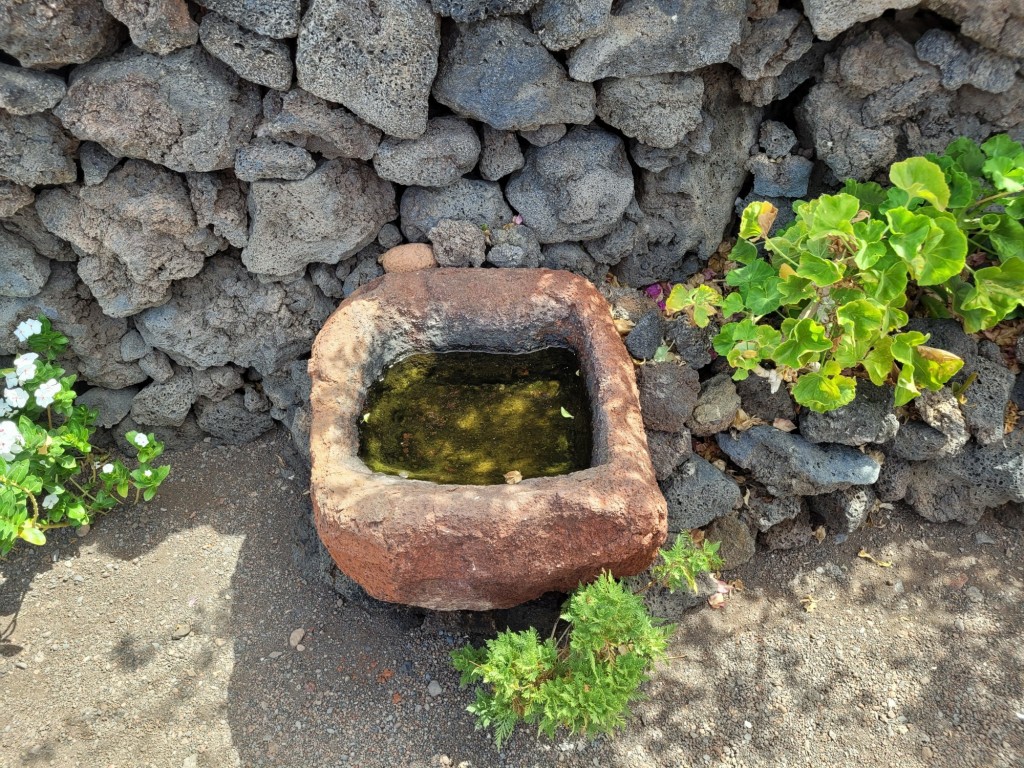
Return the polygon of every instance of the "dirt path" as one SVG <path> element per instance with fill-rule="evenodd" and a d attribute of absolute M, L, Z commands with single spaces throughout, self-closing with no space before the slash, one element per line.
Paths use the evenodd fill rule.
<path fill-rule="evenodd" d="M 83 539 L 66 532 L 41 549 L 22 547 L 0 567 L 0 694 L 5 717 L 0 729 L 0 766 L 223 768 L 234 766 L 412 766 L 662 766 L 1007 766 L 1024 766 L 1024 535 L 984 519 L 977 528 L 930 524 L 897 512 L 885 526 L 782 555 L 760 553 L 752 564 L 730 575 L 747 585 L 721 611 L 702 610 L 682 615 L 671 653 L 679 657 L 657 670 L 629 728 L 616 739 L 544 741 L 522 728 L 499 754 L 465 711 L 472 693 L 458 690 L 446 653 L 491 618 L 424 614 L 356 598 L 343 600 L 319 578 L 308 531 L 303 481 L 282 459 L 289 451 L 285 437 L 274 436 L 246 449 L 205 445 L 170 457 L 175 470 L 153 505 L 108 516 Z M 856 557 L 862 546 L 892 568 Z M 289 646 L 289 635 L 303 628 L 302 651 Z"/>

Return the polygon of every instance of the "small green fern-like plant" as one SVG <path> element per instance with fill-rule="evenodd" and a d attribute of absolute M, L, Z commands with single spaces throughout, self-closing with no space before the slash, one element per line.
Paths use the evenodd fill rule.
<path fill-rule="evenodd" d="M 475 700 L 467 709 L 476 716 L 478 728 L 492 730 L 499 749 L 519 723 L 535 724 L 543 734 L 553 737 L 559 727 L 586 736 L 612 732 L 626 723 L 630 703 L 640 698 L 639 689 L 653 663 L 664 658 L 673 627 L 650 615 L 639 592 L 632 591 L 606 571 L 593 582 L 578 589 L 567 602 L 559 619 L 566 623 L 560 637 L 554 637 L 559 623 L 543 641 L 535 628 L 518 632 L 504 631 L 481 647 L 466 646 L 451 652 L 454 667 L 461 673 L 461 685 L 478 685 Z M 652 580 L 644 589 L 658 583 L 673 591 L 685 584 L 695 592 L 697 575 L 722 566 L 717 543 L 695 546 L 689 534 L 681 534 L 671 549 L 661 551 L 661 562 L 652 569 Z"/>

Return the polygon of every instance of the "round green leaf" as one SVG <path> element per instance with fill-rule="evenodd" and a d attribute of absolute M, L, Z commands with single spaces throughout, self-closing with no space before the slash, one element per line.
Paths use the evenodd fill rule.
<path fill-rule="evenodd" d="M 903 190 L 913 198 L 918 198 L 931 203 L 942 211 L 949 205 L 950 190 L 942 170 L 937 164 L 923 157 L 913 157 L 891 165 L 889 176 L 892 183 L 898 188 Z"/>

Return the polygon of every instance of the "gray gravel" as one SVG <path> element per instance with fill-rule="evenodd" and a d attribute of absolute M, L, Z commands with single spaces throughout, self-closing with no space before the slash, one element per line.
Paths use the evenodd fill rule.
<path fill-rule="evenodd" d="M 112 513 L 82 538 L 62 531 L 43 549 L 21 547 L 0 565 L 0 697 L 6 713 L 0 736 L 0 766 L 223 768 L 234 766 L 411 766 L 629 766 L 944 766 L 1021 766 L 1024 762 L 1023 533 L 998 527 L 987 515 L 977 527 L 931 524 L 895 510 L 875 527 L 792 552 L 764 553 L 728 576 L 746 583 L 721 610 L 702 609 L 679 616 L 669 662 L 658 667 L 628 728 L 615 739 L 547 741 L 521 728 L 499 753 L 465 710 L 473 694 L 459 689 L 446 654 L 495 617 L 424 613 L 384 605 L 355 594 L 340 598 L 322 579 L 307 536 L 304 478 L 285 461 L 290 451 L 286 438 L 274 433 L 249 447 L 204 446 L 169 456 L 175 469 L 153 505 Z M 856 556 L 861 547 L 894 566 L 886 569 Z"/>

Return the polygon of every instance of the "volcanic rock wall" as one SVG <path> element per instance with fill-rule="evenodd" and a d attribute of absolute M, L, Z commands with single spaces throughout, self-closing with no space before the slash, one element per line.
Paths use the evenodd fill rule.
<path fill-rule="evenodd" d="M 981 139 L 1000 130 L 1024 138 L 1024 8 L 1018 0 L 861 0 L 478 0 L 225 0 L 132 2 L 128 0 L 0 0 L 0 355 L 14 353 L 12 330 L 20 320 L 44 311 L 71 340 L 70 357 L 106 427 L 150 429 L 179 445 L 210 435 L 233 442 L 249 441 L 281 420 L 302 444 L 309 387 L 304 361 L 317 330 L 342 298 L 381 273 L 378 255 L 401 242 L 432 242 L 442 264 L 568 268 L 600 283 L 610 270 L 626 286 L 688 277 L 717 249 L 743 199 L 770 198 L 778 205 L 832 188 L 846 176 L 869 178 L 903 155 L 935 150 L 959 134 Z"/>

